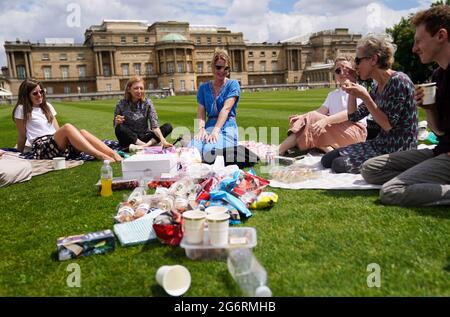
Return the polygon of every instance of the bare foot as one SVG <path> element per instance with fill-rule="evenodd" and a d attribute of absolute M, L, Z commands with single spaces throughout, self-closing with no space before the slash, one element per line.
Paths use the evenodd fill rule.
<path fill-rule="evenodd" d="M 118 153 L 114 153 L 114 158 L 116 162 L 119 162 L 123 160 L 123 159 Z"/>

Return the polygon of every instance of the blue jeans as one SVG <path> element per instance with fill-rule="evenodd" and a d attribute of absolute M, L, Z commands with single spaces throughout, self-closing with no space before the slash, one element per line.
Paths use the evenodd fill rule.
<path fill-rule="evenodd" d="M 204 153 L 229 147 L 233 147 L 237 145 L 238 141 L 238 131 L 235 119 L 230 117 L 224 124 L 218 136 L 217 142 L 213 143 L 208 143 L 204 140 L 199 141 L 194 139 L 190 142 L 189 147 L 196 147 L 199 151 L 203 157 Z M 205 129 L 208 135 L 211 133 L 218 119 L 208 119 L 205 126 Z"/>

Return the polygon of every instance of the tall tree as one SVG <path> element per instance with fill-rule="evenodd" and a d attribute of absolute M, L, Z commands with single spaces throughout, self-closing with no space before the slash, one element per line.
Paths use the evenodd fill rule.
<path fill-rule="evenodd" d="M 393 68 L 404 72 L 416 83 L 421 83 L 430 79 L 433 70 L 438 66 L 434 63 L 428 64 L 422 64 L 418 56 L 411 51 L 414 43 L 414 37 L 415 31 L 411 24 L 411 19 L 413 15 L 411 13 L 407 18 L 403 17 L 399 23 L 390 28 L 386 29 L 386 32 L 392 36 L 395 44 L 397 45 L 397 50 L 395 56 L 395 60 Z M 450 5 L 450 0 L 440 0 L 431 4 L 431 7 L 442 5 Z"/>

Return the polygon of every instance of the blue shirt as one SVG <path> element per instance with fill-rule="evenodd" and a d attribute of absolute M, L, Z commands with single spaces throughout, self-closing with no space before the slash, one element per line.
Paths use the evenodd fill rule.
<path fill-rule="evenodd" d="M 240 96 L 240 87 L 238 81 L 229 79 L 223 86 L 218 96 L 214 99 L 213 86 L 213 82 L 211 81 L 204 83 L 200 85 L 197 95 L 197 100 L 199 104 L 203 105 L 208 116 L 212 118 L 217 118 L 224 105 L 225 101 L 230 98 L 236 97 L 236 101 L 229 113 L 228 118 L 236 116 L 236 110 Z"/>

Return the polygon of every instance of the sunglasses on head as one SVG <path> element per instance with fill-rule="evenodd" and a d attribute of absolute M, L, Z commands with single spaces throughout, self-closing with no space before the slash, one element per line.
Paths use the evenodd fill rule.
<path fill-rule="evenodd" d="M 32 92 L 33 97 L 34 96 L 35 96 L 39 95 L 37 94 L 44 95 L 45 91 L 41 89 L 42 90 Z"/>
<path fill-rule="evenodd" d="M 356 65 L 359 65 L 360 64 L 362 60 L 367 59 L 372 57 L 370 56 L 365 56 L 363 57 L 355 57 L 355 61 L 354 59 Z"/>
<path fill-rule="evenodd" d="M 221 70 L 223 67 L 224 71 L 228 71 L 230 68 L 226 66 L 216 65 L 215 66 L 216 70 Z"/>

